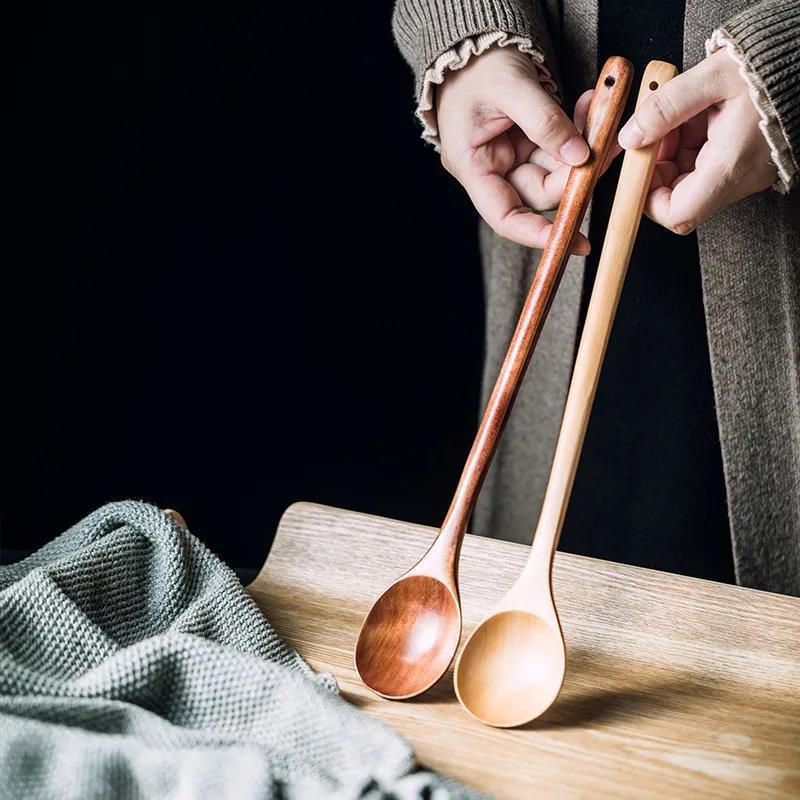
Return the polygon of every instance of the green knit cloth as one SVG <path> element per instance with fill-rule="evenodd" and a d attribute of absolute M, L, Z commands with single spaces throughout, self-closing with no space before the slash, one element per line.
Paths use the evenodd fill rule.
<path fill-rule="evenodd" d="M 102 507 L 19 564 L 0 567 L 0 797 L 16 800 L 112 800 L 116 798 L 233 799 L 264 798 L 426 798 L 477 797 L 468 791 L 416 766 L 411 748 L 401 737 L 341 699 L 331 676 L 317 675 L 281 641 L 229 569 L 198 540 L 154 506 L 138 502 L 119 502 Z"/>

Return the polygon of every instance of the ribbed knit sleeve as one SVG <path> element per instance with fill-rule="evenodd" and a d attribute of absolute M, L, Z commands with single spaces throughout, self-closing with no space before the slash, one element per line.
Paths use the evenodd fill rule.
<path fill-rule="evenodd" d="M 513 46 L 532 57 L 544 89 L 558 96 L 550 68 L 545 63 L 545 52 L 551 52 L 546 41 L 546 28 L 536 0 L 396 0 L 392 23 L 394 36 L 401 53 L 414 71 L 417 115 L 423 127 L 423 138 L 438 147 L 439 142 L 434 103 L 434 88 L 443 82 L 447 72 L 464 67 L 470 59 L 478 56 L 490 47 Z"/>
<path fill-rule="evenodd" d="M 395 39 L 404 57 L 414 71 L 418 98 L 421 94 L 424 72 L 435 63 L 438 57 L 465 39 L 483 34 L 499 32 L 517 36 L 539 42 L 543 30 L 533 3 L 522 0 L 398 0 L 395 5 L 392 23 Z"/>
<path fill-rule="evenodd" d="M 779 172 L 778 190 L 787 191 L 797 184 L 800 177 L 800 0 L 763 0 L 732 18 L 714 33 L 707 44 L 708 51 L 712 52 L 724 46 L 740 65 L 741 73 L 748 84 L 754 101 L 762 117 L 761 128 L 770 145 L 773 160 Z"/>

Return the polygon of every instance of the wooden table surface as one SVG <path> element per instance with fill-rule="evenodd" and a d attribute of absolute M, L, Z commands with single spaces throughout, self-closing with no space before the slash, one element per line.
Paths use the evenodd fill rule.
<path fill-rule="evenodd" d="M 467 715 L 454 698 L 451 670 L 439 684 L 417 700 L 396 703 L 375 696 L 361 684 L 353 666 L 352 651 L 360 623 L 374 599 L 421 555 L 435 534 L 434 529 L 311 504 L 295 504 L 284 515 L 268 559 L 249 591 L 281 636 L 317 670 L 332 672 L 347 699 L 402 733 L 413 745 L 421 763 L 500 798 L 721 798 L 800 798 L 800 600 L 560 553 L 555 560 L 554 590 L 568 646 L 568 672 L 560 698 L 543 717 L 523 729 L 502 730 L 485 727 Z M 467 535 L 462 551 L 460 577 L 464 622 L 463 640 L 515 579 L 528 553 L 524 546 Z"/>

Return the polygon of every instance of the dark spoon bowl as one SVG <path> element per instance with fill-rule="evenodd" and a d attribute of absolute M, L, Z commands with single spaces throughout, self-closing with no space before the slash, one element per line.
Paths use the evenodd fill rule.
<path fill-rule="evenodd" d="M 389 699 L 406 699 L 425 691 L 438 681 L 446 671 L 455 654 L 461 635 L 461 617 L 459 603 L 452 591 L 440 580 L 428 575 L 411 575 L 400 579 L 378 598 L 361 627 L 355 650 L 355 666 L 363 682 L 374 692 Z"/>

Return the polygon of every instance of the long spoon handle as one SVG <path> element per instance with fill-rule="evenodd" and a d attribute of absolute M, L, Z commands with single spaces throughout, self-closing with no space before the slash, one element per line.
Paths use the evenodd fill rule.
<path fill-rule="evenodd" d="M 560 281 L 573 239 L 579 228 L 602 168 L 614 144 L 618 125 L 628 96 L 632 75 L 632 66 L 626 59 L 616 56 L 607 60 L 600 74 L 588 114 L 585 132 L 591 155 L 586 163 L 571 170 L 551 231 L 494 388 L 442 528 L 442 536 L 452 557 L 457 557 L 461 541 L 511 408 Z"/>
<path fill-rule="evenodd" d="M 550 475 L 529 561 L 529 567 L 550 569 L 566 512 L 602 365 L 609 337 L 655 165 L 659 142 L 641 149 L 627 151 L 624 158 L 577 356 Z M 676 66 L 653 60 L 645 70 L 637 101 L 637 107 L 656 89 L 677 74 Z"/>

